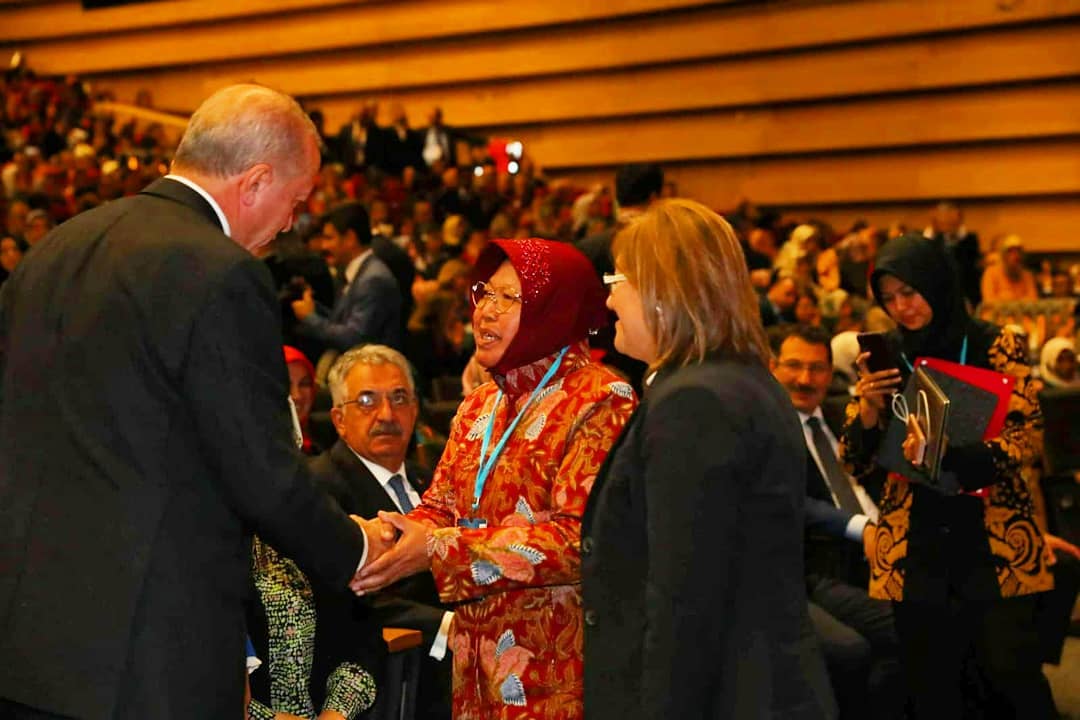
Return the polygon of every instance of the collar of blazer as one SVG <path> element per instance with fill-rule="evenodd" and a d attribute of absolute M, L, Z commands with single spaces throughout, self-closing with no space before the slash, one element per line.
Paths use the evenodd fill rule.
<path fill-rule="evenodd" d="M 335 465 L 347 479 L 358 476 L 370 477 L 374 481 L 375 479 L 350 447 L 340 437 L 330 449 L 330 456 Z M 430 483 L 431 478 L 428 472 L 420 465 L 406 459 L 405 466 L 407 480 L 416 492 L 422 495 Z"/>
<path fill-rule="evenodd" d="M 194 211 L 221 231 L 222 227 L 214 210 L 208 202 L 197 192 L 182 183 L 170 179 L 162 178 L 152 183 L 139 193 L 159 197 L 183 204 Z"/>

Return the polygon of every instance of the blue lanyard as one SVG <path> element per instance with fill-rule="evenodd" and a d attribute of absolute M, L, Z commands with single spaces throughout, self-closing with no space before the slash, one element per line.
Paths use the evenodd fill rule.
<path fill-rule="evenodd" d="M 560 366 L 569 348 L 567 345 L 560 352 L 555 361 L 547 371 L 538 385 L 533 391 L 512 422 L 502 435 L 491 454 L 487 456 L 488 447 L 491 440 L 496 412 L 503 396 L 502 389 L 498 391 L 483 437 L 480 455 L 480 463 L 475 482 L 474 499 L 472 506 L 473 511 L 477 510 L 488 477 L 509 438 L 531 404 L 548 383 Z"/>
<path fill-rule="evenodd" d="M 968 350 L 968 337 L 965 335 L 963 339 L 959 362 L 960 365 L 966 365 L 967 354 Z M 914 369 L 912 364 L 905 354 L 901 351 L 901 357 L 909 370 L 909 372 L 913 372 Z"/>

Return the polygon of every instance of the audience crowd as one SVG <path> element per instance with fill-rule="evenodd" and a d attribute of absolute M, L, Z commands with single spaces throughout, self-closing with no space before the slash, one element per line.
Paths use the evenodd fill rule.
<path fill-rule="evenodd" d="M 278 236 L 262 257 L 278 287 L 288 360 L 306 453 L 337 447 L 336 462 L 355 462 L 340 443 L 349 440 L 345 421 L 331 410 L 334 361 L 360 344 L 379 344 L 403 353 L 414 376 L 395 381 L 421 400 L 419 418 L 386 418 L 386 432 L 411 445 L 410 474 L 429 478 L 464 392 L 484 377 L 485 365 L 475 363 L 470 286 L 492 240 L 540 238 L 578 245 L 600 275 L 613 272 L 610 249 L 614 234 L 657 200 L 678 194 L 656 165 L 621 167 L 613 185 L 582 188 L 543 176 L 519 143 L 474 138 L 448 125 L 435 107 L 422 128 L 412 128 L 402 106 L 392 105 L 383 126 L 378 103 L 368 102 L 344 127 L 328 132 L 317 109 L 309 113 L 323 137 L 323 162 L 314 190 L 297 208 L 291 230 Z M 807 495 L 826 506 L 808 510 L 806 580 L 811 620 L 825 656 L 842 717 L 902 717 L 915 709 L 899 681 L 901 652 L 887 603 L 867 595 L 868 572 L 861 558 L 865 528 L 876 523 L 884 478 L 864 480 L 856 498 L 829 497 L 845 405 L 856 389 L 857 332 L 895 330 L 895 322 L 876 301 L 871 283 L 880 248 L 892 238 L 920 236 L 945 248 L 968 313 L 1015 330 L 1031 372 L 1050 387 L 1080 387 L 1076 351 L 1080 258 L 1050 257 L 1031 265 L 1022 238 L 1013 235 L 981 241 L 956 204 L 944 202 L 929 210 L 926 228 L 878 227 L 857 218 L 846 228 L 745 203 L 725 214 L 742 246 L 764 326 L 771 331 L 772 371 L 803 418 L 821 417 L 821 437 L 807 429 L 808 464 L 819 483 Z M 138 191 L 167 172 L 173 150 L 162 126 L 97 112 L 88 88 L 76 78 L 45 78 L 21 69 L 3 76 L 0 129 L 0 284 L 52 228 L 81 212 Z M 605 362 L 641 392 L 645 366 L 615 350 L 610 329 L 590 338 L 592 360 Z M 444 605 L 429 586 L 424 597 L 433 609 L 423 630 L 434 659 L 445 654 Z M 1046 533 L 1048 517 L 1036 475 L 1028 476 L 1039 528 Z M 856 561 L 821 547 L 824 539 L 855 540 Z M 391 509 L 407 512 L 420 497 L 413 492 Z M 430 705 L 447 707 L 449 690 L 441 688 Z M 395 453 L 387 476 L 405 461 Z M 405 406 L 389 396 L 391 414 Z M 381 413 L 383 395 L 373 391 Z M 834 518 L 833 503 L 846 514 Z"/>

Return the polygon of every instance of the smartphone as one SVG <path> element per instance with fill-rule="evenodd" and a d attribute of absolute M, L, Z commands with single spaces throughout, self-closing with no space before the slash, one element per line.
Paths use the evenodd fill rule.
<path fill-rule="evenodd" d="M 867 363 L 867 367 L 870 372 L 878 372 L 895 368 L 896 366 L 889 351 L 885 338 L 885 334 L 878 332 L 866 332 L 857 334 L 857 340 L 861 351 L 870 353 Z"/>

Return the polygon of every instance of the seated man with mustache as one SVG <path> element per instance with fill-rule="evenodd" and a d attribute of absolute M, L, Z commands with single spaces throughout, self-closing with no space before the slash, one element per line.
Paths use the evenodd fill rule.
<path fill-rule="evenodd" d="M 337 359 L 328 376 L 333 402 L 331 416 L 340 438 L 330 450 L 311 460 L 310 466 L 316 485 L 333 497 L 345 511 L 363 517 L 375 517 L 380 510 L 406 513 L 420 503 L 420 496 L 431 479 L 419 466 L 405 460 L 419 411 L 410 365 L 403 355 L 387 346 L 371 344 L 353 348 Z M 421 668 L 417 718 L 450 718 L 450 662 L 440 662 L 446 653 L 446 641 L 452 614 L 441 604 L 430 572 L 407 577 L 382 591 L 355 600 L 372 622 L 380 625 L 420 630 L 430 651 Z"/>

